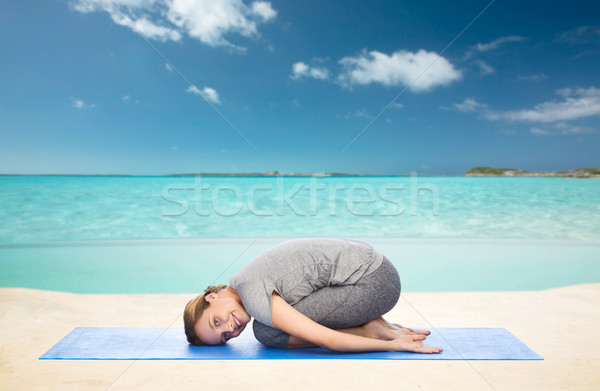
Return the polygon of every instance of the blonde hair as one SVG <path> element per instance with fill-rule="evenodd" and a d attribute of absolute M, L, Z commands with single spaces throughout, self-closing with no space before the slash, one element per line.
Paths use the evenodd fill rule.
<path fill-rule="evenodd" d="M 218 286 L 209 286 L 204 292 L 204 293 L 189 301 L 185 307 L 183 316 L 185 333 L 189 344 L 196 346 L 202 345 L 203 343 L 197 335 L 194 329 L 196 323 L 201 316 L 205 309 L 209 307 L 210 303 L 205 300 L 206 294 L 215 293 L 227 288 L 227 285 L 220 285 Z"/>

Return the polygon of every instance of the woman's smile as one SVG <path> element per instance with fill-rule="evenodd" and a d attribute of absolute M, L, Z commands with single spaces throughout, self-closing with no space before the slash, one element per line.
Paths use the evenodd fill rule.
<path fill-rule="evenodd" d="M 232 316 L 234 320 L 238 327 L 239 328 L 243 327 L 242 326 L 242 324 L 238 318 L 232 313 Z"/>

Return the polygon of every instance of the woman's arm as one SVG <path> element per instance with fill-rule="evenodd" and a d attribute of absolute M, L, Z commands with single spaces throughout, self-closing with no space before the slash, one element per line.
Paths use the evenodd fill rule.
<path fill-rule="evenodd" d="M 294 339 L 306 342 L 306 344 L 298 344 L 305 346 L 312 344 L 331 350 L 342 352 L 396 351 L 409 351 L 427 353 L 438 353 L 441 349 L 423 345 L 420 341 L 425 339 L 425 335 L 406 335 L 391 341 L 376 339 L 340 332 L 320 325 L 296 310 L 282 299 L 277 293 L 272 292 L 272 322 L 275 327 L 291 335 Z"/>

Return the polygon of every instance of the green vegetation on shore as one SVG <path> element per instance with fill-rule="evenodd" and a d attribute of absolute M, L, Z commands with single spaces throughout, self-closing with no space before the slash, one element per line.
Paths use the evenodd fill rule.
<path fill-rule="evenodd" d="M 469 170 L 463 175 L 468 176 L 513 176 L 536 177 L 538 176 L 543 177 L 560 177 L 583 178 L 600 178 L 600 168 L 580 168 L 571 170 L 559 171 L 548 171 L 546 172 L 530 171 L 506 168 L 496 168 L 481 166 Z"/>

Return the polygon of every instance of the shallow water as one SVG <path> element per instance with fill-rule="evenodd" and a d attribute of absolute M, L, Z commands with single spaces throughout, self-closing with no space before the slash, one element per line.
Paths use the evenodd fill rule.
<path fill-rule="evenodd" d="M 15 243 L 58 241 L 228 237 L 300 237 L 305 236 L 447 238 L 508 238 L 515 239 L 600 241 L 600 180 L 586 179 L 538 178 L 412 177 L 108 177 L 0 177 L 0 242 Z"/>
<path fill-rule="evenodd" d="M 238 239 L 199 239 L 63 242 L 36 244 L 0 244 L 0 286 L 19 287 L 86 293 L 190 293 L 202 291 L 209 285 L 228 282 L 228 278 L 261 252 L 285 239 L 279 238 L 242 238 Z M 390 238 L 357 238 L 369 243 L 385 254 L 397 268 L 401 278 L 403 291 L 486 291 L 539 290 L 584 283 L 600 282 L 600 242 L 467 239 L 412 239 Z"/>
<path fill-rule="evenodd" d="M 229 277 L 263 250 L 290 237 L 353 237 L 369 242 L 388 256 L 399 270 L 404 291 L 532 290 L 600 281 L 600 181 L 556 178 L 504 178 L 414 177 L 365 177 L 305 178 L 277 177 L 0 177 L 0 286 L 21 287 L 85 293 L 161 293 L 202 291 L 208 284 L 227 283 Z"/>

